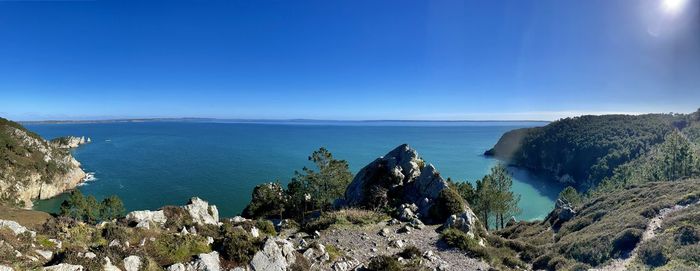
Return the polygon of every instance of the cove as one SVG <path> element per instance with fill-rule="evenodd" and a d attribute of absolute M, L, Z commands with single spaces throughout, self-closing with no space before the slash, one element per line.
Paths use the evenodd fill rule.
<path fill-rule="evenodd" d="M 493 146 L 504 132 L 519 128 L 545 125 L 541 122 L 331 122 L 293 121 L 283 122 L 168 121 L 152 122 L 93 123 L 75 124 L 27 124 L 27 128 L 48 139 L 66 135 L 89 136 L 93 142 L 73 150 L 73 154 L 81 163 L 86 172 L 94 172 L 96 179 L 78 188 L 84 193 L 100 198 L 115 194 L 122 198 L 128 210 L 155 209 L 165 205 L 180 205 L 195 195 L 217 205 L 222 216 L 233 216 L 239 214 L 249 200 L 252 189 L 256 184 L 277 180 L 286 184 L 295 171 L 310 165 L 307 156 L 320 147 L 327 147 L 337 158 L 347 160 L 354 173 L 370 162 L 401 144 L 407 143 L 417 150 L 424 160 L 435 165 L 442 175 L 456 180 L 473 182 L 487 173 L 499 161 L 482 156 L 483 151 Z M 543 219 L 552 208 L 556 197 L 563 187 L 527 171 L 510 167 L 514 177 L 513 191 L 521 195 L 519 220 Z M 35 209 L 55 212 L 65 196 L 35 202 Z"/>

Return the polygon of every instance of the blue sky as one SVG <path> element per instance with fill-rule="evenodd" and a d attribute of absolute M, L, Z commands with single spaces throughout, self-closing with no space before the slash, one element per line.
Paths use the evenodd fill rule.
<path fill-rule="evenodd" d="M 0 1 L 0 115 L 16 120 L 125 118 L 132 117 L 168 117 L 360 119 L 552 119 L 577 114 L 623 112 L 690 112 L 700 107 L 700 4 L 693 0 L 481 1 L 364 1 Z"/>

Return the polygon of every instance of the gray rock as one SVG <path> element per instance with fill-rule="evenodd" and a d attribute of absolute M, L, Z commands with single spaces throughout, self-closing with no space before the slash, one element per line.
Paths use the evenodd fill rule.
<path fill-rule="evenodd" d="M 131 255 L 123 259 L 123 264 L 126 271 L 139 271 L 141 267 L 141 257 Z"/>
<path fill-rule="evenodd" d="M 444 224 L 444 228 L 455 228 L 460 230 L 473 236 L 474 236 L 473 230 L 475 229 L 476 225 L 475 226 L 476 220 L 476 216 L 468 207 L 465 211 L 457 215 L 451 215 Z"/>
<path fill-rule="evenodd" d="M 294 249 L 288 241 L 274 238 L 268 238 L 265 243 L 262 250 L 257 252 L 250 263 L 251 269 L 255 271 L 261 271 L 265 270 L 276 271 L 286 271 L 290 264 L 287 259 L 284 254 L 285 249 L 288 253 L 293 253 Z M 277 241 L 284 242 L 282 249 L 277 245 Z M 283 246 L 288 246 L 287 249 Z M 288 256 L 293 257 L 291 254 Z"/>
<path fill-rule="evenodd" d="M 83 271 L 85 267 L 78 265 L 74 265 L 62 263 L 61 264 L 45 267 L 41 270 L 48 271 Z"/>
<path fill-rule="evenodd" d="M 385 237 L 389 237 L 391 233 L 391 230 L 388 228 L 382 228 L 380 232 L 379 231 L 379 235 Z"/>
<path fill-rule="evenodd" d="M 209 253 L 203 253 L 198 255 L 198 259 L 192 263 L 193 270 L 202 271 L 220 271 L 220 261 L 218 252 L 214 251 Z"/>
<path fill-rule="evenodd" d="M 377 159 L 360 170 L 346 190 L 345 198 L 349 206 L 373 206 L 379 204 L 386 204 L 386 202 L 367 201 L 366 195 L 368 191 L 387 191 L 386 195 L 397 195 L 396 198 L 386 199 L 387 202 L 399 202 L 403 204 L 401 210 L 400 219 L 406 221 L 418 217 L 432 223 L 429 210 L 442 191 L 448 187 L 448 183 L 440 175 L 433 165 L 427 164 L 418 156 L 415 150 L 404 144 L 391 151 L 384 156 Z"/>

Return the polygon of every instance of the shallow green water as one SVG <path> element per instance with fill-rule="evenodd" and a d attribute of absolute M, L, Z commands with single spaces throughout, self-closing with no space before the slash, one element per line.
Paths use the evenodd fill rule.
<path fill-rule="evenodd" d="M 426 161 L 435 165 L 442 175 L 471 182 L 487 173 L 497 161 L 482 156 L 483 151 L 493 146 L 503 133 L 512 129 L 544 124 L 523 122 L 445 122 L 382 122 L 264 123 L 147 122 L 143 123 L 68 124 L 26 125 L 32 130 L 47 138 L 68 135 L 82 135 L 92 137 L 93 143 L 74 149 L 74 154 L 87 172 L 94 172 L 97 179 L 79 188 L 83 192 L 100 198 L 113 194 L 120 196 L 129 210 L 155 209 L 168 204 L 184 204 L 190 196 L 198 196 L 217 205 L 223 217 L 237 215 L 249 200 L 252 187 L 262 182 L 277 180 L 286 183 L 296 170 L 308 164 L 306 157 L 321 146 L 328 148 L 336 157 L 347 160 L 353 172 L 402 143 L 409 143 Z M 553 207 L 553 201 L 562 188 L 521 170 L 511 168 L 515 177 L 513 190 L 522 196 L 518 218 L 527 220 L 543 218 Z M 62 197 L 36 202 L 36 210 L 56 210 Z"/>

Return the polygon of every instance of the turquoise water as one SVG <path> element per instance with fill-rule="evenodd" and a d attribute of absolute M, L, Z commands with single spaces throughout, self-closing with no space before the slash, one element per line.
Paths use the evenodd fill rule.
<path fill-rule="evenodd" d="M 338 158 L 347 160 L 353 172 L 402 143 L 409 143 L 426 161 L 435 165 L 442 175 L 472 182 L 486 174 L 497 161 L 482 156 L 483 151 L 494 145 L 503 133 L 512 129 L 540 125 L 544 123 L 516 122 L 395 122 L 243 123 L 199 122 L 140 122 L 135 123 L 71 124 L 32 124 L 27 127 L 48 139 L 68 135 L 87 136 L 92 138 L 93 142 L 75 149 L 74 154 L 87 172 L 94 172 L 97 179 L 79 188 L 82 192 L 101 198 L 113 194 L 120 196 L 129 210 L 156 209 L 164 205 L 185 203 L 191 196 L 198 196 L 217 205 L 223 217 L 237 215 L 249 200 L 252 189 L 256 184 L 277 180 L 286 183 L 296 170 L 308 165 L 307 157 L 312 152 L 322 146 L 327 148 Z M 553 208 L 553 201 L 562 188 L 521 170 L 511 169 L 515 177 L 513 190 L 522 195 L 520 205 L 522 212 L 517 218 L 528 220 L 542 218 Z M 36 209 L 49 211 L 57 209 L 62 197 L 36 203 Z"/>

